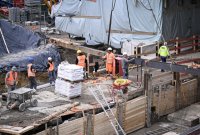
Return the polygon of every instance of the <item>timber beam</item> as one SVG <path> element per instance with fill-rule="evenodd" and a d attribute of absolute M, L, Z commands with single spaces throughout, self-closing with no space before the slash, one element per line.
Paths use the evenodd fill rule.
<path fill-rule="evenodd" d="M 168 71 L 177 72 L 185 73 L 189 74 L 196 75 L 200 76 L 200 68 L 195 69 L 184 65 L 173 64 L 171 63 L 166 63 L 155 61 L 148 61 L 144 59 L 139 58 L 135 58 L 135 61 L 131 63 L 133 64 L 140 65 L 144 67 L 146 66 L 147 67 L 159 69 L 163 69 Z"/>
<path fill-rule="evenodd" d="M 54 43 L 54 45 L 62 47 L 69 49 L 75 50 L 79 50 L 78 49 L 85 53 L 90 54 L 96 56 L 103 56 L 107 53 L 105 51 L 101 51 L 101 50 L 94 49 L 87 47 L 83 46 L 79 43 L 74 42 L 70 40 L 54 38 L 50 38 L 50 42 L 53 43 Z"/>

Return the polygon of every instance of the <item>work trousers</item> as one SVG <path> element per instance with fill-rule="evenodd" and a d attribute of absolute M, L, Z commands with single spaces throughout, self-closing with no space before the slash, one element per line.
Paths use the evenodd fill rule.
<path fill-rule="evenodd" d="M 37 85 L 37 83 L 35 77 L 32 76 L 27 79 L 29 79 L 30 89 L 36 89 Z"/>
<path fill-rule="evenodd" d="M 14 90 L 15 90 L 16 86 L 17 85 L 6 85 L 8 86 L 7 91 L 8 94 L 7 99 L 7 104 L 9 104 L 11 100 L 11 96 L 10 92 Z"/>
<path fill-rule="evenodd" d="M 166 63 L 166 61 L 167 57 L 165 57 L 161 56 L 160 59 L 161 57 L 161 61 Z M 161 72 L 164 72 L 164 69 L 161 69 Z"/>
<path fill-rule="evenodd" d="M 128 69 L 123 69 L 123 79 L 128 79 Z"/>
<path fill-rule="evenodd" d="M 55 83 L 56 78 L 56 74 L 54 69 L 53 71 L 49 71 L 48 74 L 49 78 L 49 82 L 50 84 Z"/>

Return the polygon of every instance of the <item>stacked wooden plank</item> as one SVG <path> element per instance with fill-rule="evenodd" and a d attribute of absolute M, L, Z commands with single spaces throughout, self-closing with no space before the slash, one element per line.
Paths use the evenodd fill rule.
<path fill-rule="evenodd" d="M 146 114 L 146 106 L 147 102 L 146 100 L 146 96 L 142 96 L 142 97 L 137 98 L 128 102 L 127 103 L 126 108 L 125 121 L 124 125 L 125 131 L 126 133 L 130 133 L 144 127 L 145 126 Z"/>

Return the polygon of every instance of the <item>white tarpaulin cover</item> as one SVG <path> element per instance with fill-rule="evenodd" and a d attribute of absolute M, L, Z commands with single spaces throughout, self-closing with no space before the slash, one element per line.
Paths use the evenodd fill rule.
<path fill-rule="evenodd" d="M 56 28 L 62 31 L 79 36 L 82 36 L 86 38 L 86 43 L 89 45 L 93 45 L 101 43 L 107 43 L 108 37 L 108 33 L 105 32 L 109 30 L 110 15 L 112 7 L 114 7 L 112 21 L 112 25 L 111 30 L 129 31 L 136 32 L 134 31 L 151 32 L 155 32 L 157 35 L 145 35 L 127 34 L 123 34 L 111 33 L 110 43 L 113 47 L 117 48 L 121 48 L 121 43 L 125 41 L 134 39 L 135 40 L 147 41 L 147 40 L 152 42 L 160 40 L 160 32 L 156 23 L 155 18 L 156 19 L 160 27 L 162 27 L 162 18 L 161 20 L 162 12 L 162 0 L 116 0 L 115 4 L 111 3 L 115 0 L 62 0 L 59 4 L 52 6 L 52 17 L 56 16 L 55 20 Z M 76 18 L 64 17 L 58 17 L 58 15 L 65 15 L 69 15 L 84 16 L 101 16 L 101 19 Z M 153 13 L 148 9 L 153 9 Z M 154 12 L 155 17 L 153 17 Z"/>

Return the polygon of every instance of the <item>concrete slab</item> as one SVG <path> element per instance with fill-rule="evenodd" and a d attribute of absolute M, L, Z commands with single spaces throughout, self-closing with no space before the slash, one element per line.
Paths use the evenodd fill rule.
<path fill-rule="evenodd" d="M 173 113 L 168 115 L 168 120 L 173 122 L 187 126 L 194 126 L 198 124 L 199 124 L 200 112 L 200 103 L 196 103 L 196 104 L 191 105 L 185 108 Z"/>

